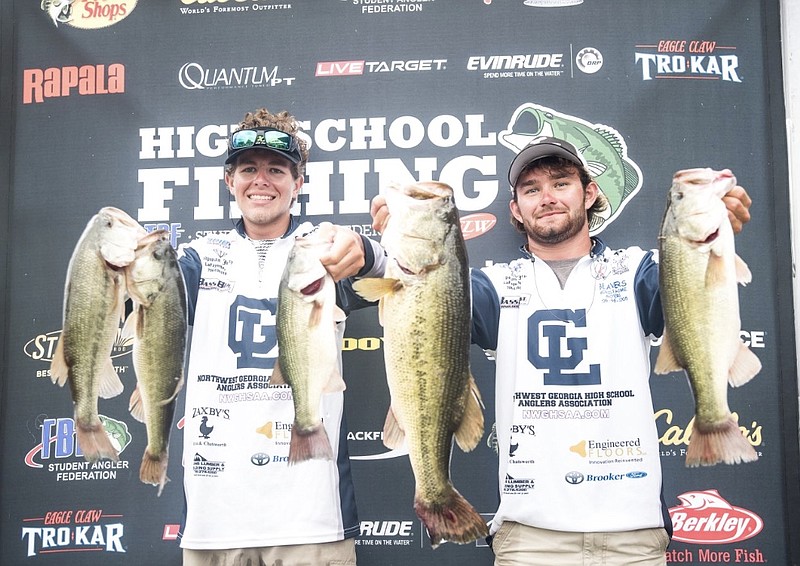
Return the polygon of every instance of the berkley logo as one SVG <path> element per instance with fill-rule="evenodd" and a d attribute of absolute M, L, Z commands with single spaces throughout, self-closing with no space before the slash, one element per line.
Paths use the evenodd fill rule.
<path fill-rule="evenodd" d="M 41 8 L 50 18 L 57 28 L 60 23 L 81 29 L 99 29 L 114 25 L 129 15 L 134 9 L 138 0 L 42 0 Z"/>
<path fill-rule="evenodd" d="M 463 236 L 465 240 L 475 238 L 483 235 L 492 229 L 495 225 L 497 220 L 495 216 L 489 213 L 475 213 L 460 218 L 460 222 Z"/>
<path fill-rule="evenodd" d="M 734 506 L 720 496 L 718 490 L 711 489 L 707 490 L 687 492 L 677 496 L 683 505 L 669 508 L 674 528 L 673 539 L 681 542 L 697 544 L 723 544 L 738 543 L 753 537 L 760 533 L 764 525 L 763 520 L 753 512 L 743 508 Z"/>

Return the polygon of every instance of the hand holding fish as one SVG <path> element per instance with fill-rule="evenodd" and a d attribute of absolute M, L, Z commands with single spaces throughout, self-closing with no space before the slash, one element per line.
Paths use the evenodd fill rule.
<path fill-rule="evenodd" d="M 382 233 L 388 221 L 389 215 L 389 211 L 384 195 L 378 195 L 372 200 L 370 212 L 373 219 L 372 227 L 377 233 Z"/>
<path fill-rule="evenodd" d="M 365 252 L 360 235 L 350 229 L 339 226 L 333 225 L 333 240 L 329 251 L 320 257 L 320 261 L 335 282 L 355 274 L 365 265 Z"/>
<path fill-rule="evenodd" d="M 745 189 L 740 186 L 734 186 L 723 198 L 734 233 L 740 233 L 744 224 L 750 221 L 750 214 L 749 209 L 752 203 L 752 201 Z"/>

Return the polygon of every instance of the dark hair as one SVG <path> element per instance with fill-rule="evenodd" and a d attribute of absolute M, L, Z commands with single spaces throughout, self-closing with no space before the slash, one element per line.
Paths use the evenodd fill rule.
<path fill-rule="evenodd" d="M 547 156 L 528 163 L 520 172 L 518 180 L 531 171 L 536 170 L 540 170 L 551 173 L 565 172 L 570 174 L 577 173 L 584 191 L 593 180 L 590 173 L 584 167 L 562 157 L 556 156 Z M 608 208 L 608 201 L 604 194 L 598 190 L 597 197 L 594 203 L 587 211 L 587 217 L 590 228 L 595 224 L 601 223 L 594 220 L 597 216 L 599 221 L 600 214 Z M 525 233 L 524 225 L 511 215 L 510 221 L 516 230 L 522 233 Z M 517 194 L 516 187 L 512 187 L 512 200 L 517 201 Z"/>
<path fill-rule="evenodd" d="M 305 174 L 305 166 L 307 162 L 309 153 L 306 142 L 301 137 L 297 135 L 300 129 L 295 117 L 288 113 L 288 111 L 282 111 L 277 114 L 272 114 L 265 108 L 261 108 L 253 112 L 247 112 L 235 132 L 243 129 L 263 127 L 272 127 L 283 131 L 293 136 L 297 141 L 301 157 L 301 161 L 291 166 L 292 174 L 295 179 Z M 234 170 L 238 161 L 238 158 L 230 163 L 225 165 L 225 172 L 231 174 Z"/>

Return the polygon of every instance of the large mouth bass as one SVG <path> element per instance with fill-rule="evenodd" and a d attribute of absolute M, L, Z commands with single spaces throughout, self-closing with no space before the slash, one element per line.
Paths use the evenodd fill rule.
<path fill-rule="evenodd" d="M 334 281 L 320 261 L 320 257 L 329 251 L 336 230 L 331 223 L 321 223 L 315 230 L 305 236 L 296 238 L 279 285 L 276 327 L 279 355 L 270 382 L 274 384 L 288 383 L 291 387 L 296 417 L 292 428 L 288 463 L 293 464 L 312 459 L 333 459 L 332 449 L 320 415 L 322 394 L 345 390 L 339 364 L 340 341 L 337 337 L 337 323 L 345 319 L 344 312 L 335 304 L 336 296 Z"/>
<path fill-rule="evenodd" d="M 130 401 L 131 414 L 146 425 L 148 443 L 140 467 L 140 480 L 145 483 L 159 486 L 159 496 L 167 479 L 169 437 L 176 405 L 176 398 L 184 383 L 183 371 L 187 331 L 187 304 L 185 287 L 175 251 L 171 246 L 169 234 L 164 230 L 157 230 L 140 239 L 135 259 L 126 269 L 126 286 L 134 304 L 133 311 L 126 321 L 123 334 L 133 336 L 133 361 L 138 383 Z"/>
<path fill-rule="evenodd" d="M 384 444 L 393 450 L 406 443 L 416 482 L 414 509 L 425 525 L 434 548 L 442 541 L 466 543 L 488 535 L 486 522 L 452 485 L 449 471 L 453 437 L 464 452 L 472 450 L 482 438 L 484 424 L 480 397 L 469 367 L 470 327 L 470 288 L 467 254 L 451 187 L 439 182 L 424 182 L 405 186 L 390 186 L 385 195 L 390 216 L 380 241 L 390 257 L 383 279 L 361 279 L 352 287 L 367 300 L 379 300 L 379 317 L 384 330 L 384 351 L 387 379 L 391 396 L 391 405 L 384 427 Z"/>
<path fill-rule="evenodd" d="M 124 212 L 112 207 L 104 207 L 90 220 L 75 247 L 68 266 L 64 295 L 63 328 L 51 365 L 51 380 L 61 386 L 69 382 L 74 406 L 77 441 L 87 461 L 94 461 L 104 458 L 118 460 L 118 453 L 109 440 L 98 416 L 98 397 L 110 398 L 122 393 L 123 386 L 114 368 L 110 355 L 125 309 L 125 283 L 124 268 L 134 260 L 138 240 L 147 233 L 140 225 Z"/>
<path fill-rule="evenodd" d="M 732 464 L 757 460 L 757 454 L 740 431 L 736 418 L 731 414 L 727 400 L 727 386 L 742 386 L 760 371 L 760 361 L 740 339 L 740 321 L 737 283 L 745 284 L 751 282 L 751 274 L 746 264 L 736 255 L 733 232 L 722 197 L 737 184 L 730 170 L 716 171 L 707 168 L 683 170 L 675 173 L 659 237 L 659 255 L 660 290 L 665 320 L 665 332 L 654 370 L 657 375 L 685 369 L 695 399 L 695 416 L 686 459 L 686 466 L 713 465 L 721 462 Z"/>

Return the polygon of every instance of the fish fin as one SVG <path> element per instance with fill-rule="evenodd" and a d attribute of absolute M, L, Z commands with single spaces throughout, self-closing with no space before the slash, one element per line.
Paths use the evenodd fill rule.
<path fill-rule="evenodd" d="M 142 482 L 148 484 L 158 486 L 158 491 L 157 495 L 160 496 L 166 483 L 171 480 L 167 477 L 168 459 L 168 454 L 166 450 L 158 454 L 152 454 L 148 446 L 145 450 L 142 460 L 139 477 Z"/>
<path fill-rule="evenodd" d="M 336 304 L 333 311 L 333 318 L 335 323 L 337 323 L 345 321 L 347 317 L 346 313 Z"/>
<path fill-rule="evenodd" d="M 62 336 L 58 341 L 54 355 L 51 362 L 50 371 L 50 378 L 52 383 L 57 384 L 62 387 L 67 382 L 69 371 L 64 355 L 63 338 L 63 333 Z"/>
<path fill-rule="evenodd" d="M 386 295 L 394 292 L 400 288 L 402 284 L 399 280 L 391 278 L 364 278 L 354 282 L 352 286 L 353 290 L 363 298 L 368 301 L 377 301 Z"/>
<path fill-rule="evenodd" d="M 281 370 L 280 365 L 279 359 L 277 359 L 274 366 L 269 382 L 270 385 L 286 385 L 287 382 Z"/>
<path fill-rule="evenodd" d="M 378 322 L 381 327 L 384 327 L 384 309 L 385 301 L 381 300 L 378 304 Z"/>
<path fill-rule="evenodd" d="M 758 455 L 752 446 L 743 435 L 734 416 L 730 414 L 725 421 L 710 427 L 699 427 L 696 420 L 690 437 L 685 462 L 687 467 L 710 466 L 718 463 L 735 464 L 754 461 L 758 459 Z"/>
<path fill-rule="evenodd" d="M 138 303 L 134 303 L 133 310 L 126 318 L 120 333 L 120 340 L 128 341 L 134 339 L 137 333 L 138 327 L 139 314 L 138 312 L 140 307 Z"/>
<path fill-rule="evenodd" d="M 718 255 L 712 250 L 709 254 L 709 258 L 705 275 L 705 288 L 711 288 L 724 285 L 727 280 L 724 257 L 722 255 Z"/>
<path fill-rule="evenodd" d="M 141 395 L 138 384 L 137 384 L 129 400 L 129 413 L 138 421 L 144 423 L 146 418 L 146 409 L 144 405 L 144 401 Z"/>
<path fill-rule="evenodd" d="M 346 385 L 337 366 L 331 373 L 329 379 L 321 392 L 325 393 L 329 393 L 340 392 L 346 390 Z"/>
<path fill-rule="evenodd" d="M 659 374 L 666 374 L 684 369 L 682 367 L 675 357 L 671 345 L 669 338 L 669 335 L 665 330 L 654 367 L 654 373 Z"/>
<path fill-rule="evenodd" d="M 464 413 L 460 424 L 454 435 L 457 444 L 464 452 L 468 452 L 474 449 L 478 444 L 483 435 L 484 429 L 483 405 L 479 391 L 472 375 L 470 375 L 468 382 L 468 389 L 467 393 Z"/>
<path fill-rule="evenodd" d="M 447 485 L 441 498 L 437 498 L 437 503 L 428 503 L 422 500 L 419 493 L 415 494 L 414 509 L 426 528 L 432 548 L 436 548 L 441 542 L 448 541 L 460 544 L 467 544 L 479 539 L 486 538 L 489 533 L 487 523 L 465 498 L 451 485 Z"/>
<path fill-rule="evenodd" d="M 746 263 L 737 255 L 734 255 L 735 259 L 736 277 L 738 283 L 744 286 L 748 284 L 752 281 L 752 275 L 750 270 Z"/>
<path fill-rule="evenodd" d="M 732 387 L 738 387 L 750 381 L 761 369 L 761 363 L 759 359 L 744 343 L 740 342 L 737 355 L 729 371 L 728 382 Z"/>
<path fill-rule="evenodd" d="M 107 458 L 115 461 L 119 460 L 118 453 L 111 443 L 101 421 L 96 418 L 94 422 L 88 423 L 81 421 L 76 412 L 75 417 L 75 422 L 77 441 L 86 460 L 92 462 Z"/>
<path fill-rule="evenodd" d="M 321 322 L 324 309 L 323 308 L 323 303 L 319 301 L 313 301 L 311 311 L 310 311 L 308 324 L 310 329 L 311 328 L 318 326 Z"/>
<path fill-rule="evenodd" d="M 592 178 L 596 178 L 603 174 L 607 170 L 607 166 L 603 163 L 598 161 L 588 161 L 587 164 L 587 170 L 591 173 Z"/>
<path fill-rule="evenodd" d="M 395 417 L 393 409 L 390 407 L 385 420 L 383 431 L 383 442 L 386 447 L 390 449 L 399 449 L 405 444 L 405 433 Z"/>
<path fill-rule="evenodd" d="M 100 398 L 107 399 L 115 397 L 122 393 L 124 389 L 124 387 L 114 367 L 111 358 L 107 358 L 102 369 L 99 377 L 100 381 L 99 396 Z"/>
<path fill-rule="evenodd" d="M 331 445 L 326 431 L 324 427 L 321 423 L 312 429 L 307 431 L 302 431 L 296 421 L 292 428 L 288 461 L 289 465 L 293 465 L 311 459 L 316 459 L 333 460 L 333 455 Z"/>

